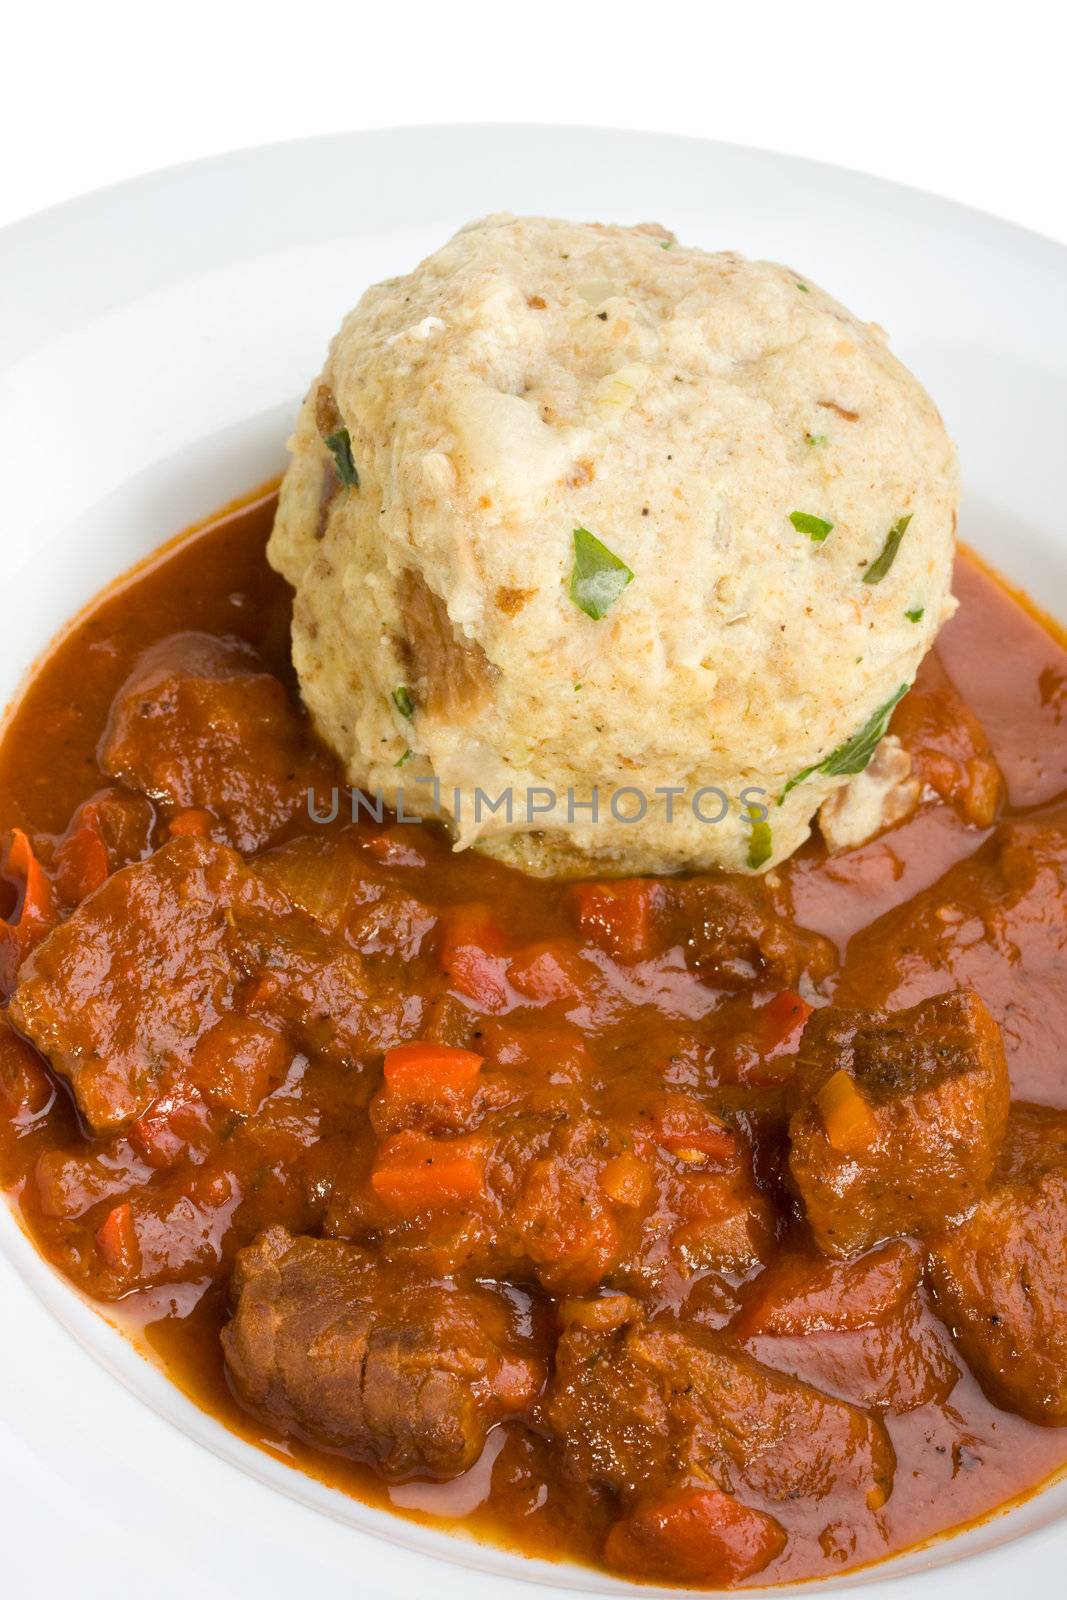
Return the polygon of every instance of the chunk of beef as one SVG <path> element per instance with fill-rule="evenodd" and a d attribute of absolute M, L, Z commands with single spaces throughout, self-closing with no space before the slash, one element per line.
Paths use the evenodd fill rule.
<path fill-rule="evenodd" d="M 994 1401 L 1038 1423 L 1067 1424 L 1067 1112 L 1018 1104 L 1012 1108 L 1007 1135 L 990 1191 L 967 1221 L 931 1241 L 930 1273 L 939 1309 L 969 1365 Z"/>
<path fill-rule="evenodd" d="M 329 764 L 310 743 L 306 723 L 279 680 L 264 670 L 257 654 L 243 642 L 188 631 L 170 636 L 144 652 L 115 699 L 100 751 L 102 770 L 152 799 L 169 815 L 185 809 L 209 810 L 227 841 L 244 852 L 255 851 L 275 836 L 305 806 L 307 790 L 328 783 Z"/>
<path fill-rule="evenodd" d="M 803 976 L 816 985 L 836 968 L 836 955 L 829 941 L 796 925 L 788 885 L 776 873 L 760 878 L 709 875 L 682 879 L 626 879 L 603 883 L 581 883 L 570 891 L 575 920 L 586 938 L 623 962 L 641 961 L 681 946 L 691 964 L 709 984 L 726 989 L 751 987 L 794 988 Z"/>
<path fill-rule="evenodd" d="M 365 848 L 365 836 L 353 827 L 314 836 L 304 835 L 281 844 L 256 861 L 257 870 L 279 887 L 327 932 L 342 939 L 365 956 L 377 958 L 376 967 L 390 961 L 399 971 L 418 959 L 437 924 L 437 914 L 375 867 Z"/>
<path fill-rule="evenodd" d="M 747 1287 L 742 1312 L 729 1329 L 759 1361 L 854 1403 L 902 1412 L 948 1397 L 960 1374 L 940 1330 L 924 1303 L 921 1284 L 922 1258 L 916 1246 L 901 1240 L 844 1264 L 800 1252 L 780 1256 Z"/>
<path fill-rule="evenodd" d="M 467 724 L 490 704 L 497 670 L 489 661 L 482 646 L 464 637 L 452 623 L 444 600 L 428 586 L 421 573 L 409 568 L 399 581 L 404 633 L 396 641 L 418 699 L 432 717 L 458 725 Z"/>
<path fill-rule="evenodd" d="M 796 1081 L 799 1104 L 791 1119 L 789 1165 L 817 1245 L 830 1255 L 848 1256 L 889 1237 L 940 1228 L 946 1220 L 964 1215 L 979 1197 L 994 1167 L 1006 1124 L 1009 1091 L 1006 1064 L 997 1024 L 975 994 L 945 994 L 906 1011 L 891 1013 L 848 1012 L 829 1007 L 813 1015 L 802 1038 Z"/>
<path fill-rule="evenodd" d="M 362 959 L 344 944 L 325 935 L 320 928 L 279 893 L 267 899 L 236 910 L 227 941 L 227 950 L 238 985 L 234 998 L 241 1008 L 267 1023 L 280 1027 L 298 1046 L 314 1056 L 345 1066 L 388 1047 L 416 1030 L 423 1009 L 420 996 L 369 982 Z"/>
<path fill-rule="evenodd" d="M 911 758 L 912 769 L 921 783 L 955 808 L 966 823 L 979 829 L 993 825 L 1003 797 L 1004 783 L 982 724 L 960 695 L 934 649 L 924 658 L 913 686 L 895 710 L 890 729 Z"/>
<path fill-rule="evenodd" d="M 739 1138 L 687 1096 L 663 1096 L 641 1117 L 584 1119 L 553 1127 L 533 1160 L 522 1160 L 523 1138 L 511 1135 L 497 1157 L 504 1229 L 510 1229 L 516 1254 L 530 1262 L 542 1283 L 554 1293 L 583 1293 L 605 1279 L 643 1294 L 705 1272 L 745 1274 L 768 1253 L 774 1236 L 773 1213 L 754 1182 L 749 1149 Z"/>
<path fill-rule="evenodd" d="M 884 1426 L 866 1412 L 763 1366 L 710 1330 L 663 1319 L 648 1320 L 634 1302 L 618 1297 L 568 1306 L 569 1319 L 559 1343 L 546 1407 L 550 1423 L 566 1450 L 569 1469 L 582 1479 L 601 1484 L 619 1496 L 624 1507 L 682 1484 L 698 1483 L 773 1506 L 801 1498 L 820 1502 L 835 1496 L 852 1515 L 883 1504 L 891 1491 L 896 1458 Z"/>
<path fill-rule="evenodd" d="M 979 992 L 1001 1028 L 1016 1099 L 1067 1098 L 1067 1058 L 1059 1044 L 1067 1034 L 1067 986 L 1062 982 L 1067 959 L 1067 806 L 1062 805 L 1000 826 L 976 854 L 955 866 L 905 905 L 884 915 L 852 939 L 834 999 L 841 1005 L 899 1008 L 955 987 Z"/>
<path fill-rule="evenodd" d="M 484 1289 L 464 1290 L 405 1280 L 351 1244 L 294 1236 L 275 1226 L 239 1254 L 234 1277 L 235 1313 L 221 1336 L 228 1372 L 244 1405 L 282 1430 L 373 1463 L 389 1477 L 452 1477 L 474 1464 L 493 1425 L 528 1408 L 542 1384 L 542 1366 L 517 1330 L 514 1310 L 504 1297 Z"/>
<path fill-rule="evenodd" d="M 89 1218 L 96 1249 L 90 1253 L 81 1247 L 82 1229 L 69 1230 L 69 1251 L 60 1255 L 65 1271 L 98 1299 L 117 1300 L 134 1290 L 206 1277 L 219 1271 L 226 1257 L 234 1215 L 242 1200 L 240 1186 L 225 1172 L 185 1171 L 168 1176 L 163 1182 L 131 1191 L 126 1200 Z"/>
<path fill-rule="evenodd" d="M 542 1069 L 531 1075 L 487 1065 L 458 1093 L 443 1090 L 431 1103 L 400 1099 L 388 1082 L 370 1110 L 380 1137 L 377 1147 L 357 1144 L 330 1203 L 325 1231 L 338 1237 L 375 1238 L 389 1258 L 409 1260 L 438 1275 L 461 1270 L 489 1274 L 532 1274 L 550 1293 L 584 1293 L 604 1281 L 645 1293 L 705 1272 L 745 1275 L 767 1255 L 774 1236 L 773 1211 L 755 1183 L 749 1144 L 689 1094 L 662 1094 L 605 1108 L 598 1117 L 570 1115 L 565 1098 L 555 1106 Z"/>
<path fill-rule="evenodd" d="M 725 988 L 756 986 L 779 990 L 796 988 L 802 977 L 817 985 L 834 970 L 838 962 L 831 941 L 796 925 L 790 894 L 784 880 L 773 873 L 761 878 L 703 876 L 664 882 L 665 921 L 670 941 L 682 944 L 695 968 L 710 984 Z"/>
<path fill-rule="evenodd" d="M 37 947 L 25 964 L 9 1011 L 13 1020 L 71 1083 L 83 1115 L 95 1132 L 118 1128 L 143 1113 L 175 1076 L 187 1074 L 198 1040 L 240 1001 L 269 1021 L 278 1020 L 300 1044 L 349 1058 L 391 1042 L 403 1018 L 400 1004 L 368 997 L 358 956 L 334 943 L 226 847 L 181 837 L 167 844 L 148 860 L 115 873 Z"/>

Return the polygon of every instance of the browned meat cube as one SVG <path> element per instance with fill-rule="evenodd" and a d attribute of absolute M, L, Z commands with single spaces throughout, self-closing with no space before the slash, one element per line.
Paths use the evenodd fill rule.
<path fill-rule="evenodd" d="M 694 967 L 711 984 L 727 989 L 755 984 L 779 990 L 795 988 L 802 975 L 817 984 L 834 970 L 838 961 L 830 941 L 795 924 L 790 894 L 784 881 L 773 874 L 763 878 L 716 877 L 704 876 L 662 883 L 667 942 L 679 942 L 684 946 Z"/>
<path fill-rule="evenodd" d="M 375 957 L 377 968 L 391 960 L 398 973 L 418 959 L 438 922 L 436 913 L 375 868 L 364 846 L 364 838 L 356 828 L 346 828 L 288 840 L 257 859 L 256 868 L 331 935 L 341 938 L 366 957 Z"/>
<path fill-rule="evenodd" d="M 324 1230 L 331 1235 L 373 1239 L 383 1255 L 440 1276 L 456 1272 L 534 1277 L 552 1294 L 586 1294 L 604 1280 L 644 1295 L 705 1273 L 745 1275 L 768 1254 L 774 1235 L 773 1210 L 755 1182 L 749 1144 L 689 1094 L 662 1094 L 605 1110 L 598 1117 L 560 1114 L 539 1061 L 532 1076 L 485 1065 L 462 1102 L 434 1109 L 397 1102 L 387 1084 L 370 1109 L 381 1138 L 376 1151 L 358 1140 L 334 1188 Z M 427 1164 L 450 1177 L 427 1192 L 417 1175 Z"/>
<path fill-rule="evenodd" d="M 836 953 L 830 941 L 797 925 L 788 884 L 775 873 L 759 879 L 706 875 L 672 879 L 635 878 L 575 884 L 570 892 L 571 909 L 582 937 L 624 962 L 644 961 L 677 948 L 708 983 L 727 990 L 756 985 L 778 989 L 795 987 L 803 976 L 817 984 L 837 967 Z"/>
<path fill-rule="evenodd" d="M 402 1012 L 402 1002 L 368 1001 L 359 957 L 335 943 L 227 847 L 188 837 L 172 840 L 148 860 L 115 873 L 31 953 L 10 1006 L 11 1018 L 72 1084 L 81 1111 L 95 1132 L 118 1128 L 143 1113 L 175 1076 L 187 1073 L 197 1041 L 247 993 L 258 1014 L 280 1022 L 300 1044 L 347 1058 L 394 1041 Z"/>
<path fill-rule="evenodd" d="M 1038 1423 L 1067 1424 L 1067 1112 L 1019 1104 L 1012 1108 L 1006 1139 L 990 1191 L 967 1221 L 935 1238 L 930 1249 L 930 1273 L 939 1307 L 970 1367 L 994 1401 Z"/>
<path fill-rule="evenodd" d="M 802 1037 L 796 1084 L 800 1105 L 791 1118 L 789 1165 L 817 1245 L 829 1255 L 849 1256 L 892 1236 L 934 1230 L 973 1207 L 994 1167 L 1006 1124 L 1009 1093 L 1007 1070 L 998 1027 L 976 994 L 945 994 L 905 1011 L 890 1013 L 849 1012 L 830 1007 L 814 1014 Z"/>
<path fill-rule="evenodd" d="M 882 1505 L 891 1491 L 896 1457 L 883 1425 L 864 1411 L 763 1366 L 707 1328 L 660 1319 L 648 1321 L 635 1302 L 622 1297 L 574 1304 L 558 1348 L 547 1408 L 551 1425 L 567 1447 L 569 1464 L 582 1479 L 606 1486 L 628 1504 L 682 1483 L 702 1481 L 744 1498 L 746 1491 L 773 1503 L 843 1497 L 849 1515 Z"/>
<path fill-rule="evenodd" d="M 807 1252 L 781 1255 L 746 1288 L 742 1311 L 729 1330 L 760 1361 L 851 1402 L 903 1413 L 948 1396 L 960 1375 L 943 1332 L 925 1304 L 921 1283 L 922 1255 L 911 1242 L 896 1241 L 855 1260 L 839 1263 Z"/>
<path fill-rule="evenodd" d="M 463 1290 L 404 1280 L 354 1245 L 294 1236 L 275 1226 L 239 1255 L 234 1276 L 235 1315 L 221 1335 L 228 1372 L 244 1405 L 282 1430 L 372 1463 L 391 1478 L 422 1476 L 449 1478 L 471 1467 L 481 1453 L 488 1431 L 503 1418 L 523 1412 L 535 1398 L 544 1377 L 541 1364 L 517 1329 L 517 1313 L 505 1297 L 483 1289 Z"/>
<path fill-rule="evenodd" d="M 265 670 L 255 652 L 243 643 L 188 631 L 172 635 L 145 651 L 116 697 L 100 754 L 101 767 L 110 775 L 149 796 L 169 814 L 188 809 L 211 811 L 228 843 L 247 853 L 269 841 L 306 803 L 306 792 L 327 782 L 328 763 L 309 741 L 306 723 L 279 680 Z"/>
<path fill-rule="evenodd" d="M 903 906 L 884 915 L 852 939 L 834 998 L 838 1005 L 897 1009 L 953 988 L 972 989 L 980 994 L 1001 1028 L 1016 1100 L 1067 1100 L 1067 1054 L 1059 1043 L 1067 1034 L 1067 985 L 1062 982 L 1067 956 L 1067 806 L 1062 805 L 1003 824 L 980 850 L 954 867 Z"/>

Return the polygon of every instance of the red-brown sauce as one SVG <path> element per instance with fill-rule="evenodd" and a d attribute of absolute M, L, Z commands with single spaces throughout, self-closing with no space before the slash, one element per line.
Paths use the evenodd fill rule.
<path fill-rule="evenodd" d="M 267 493 L 174 543 L 92 605 L 34 672 L 9 721 L 0 748 L 0 824 L 38 836 L 62 834 L 76 808 L 103 785 L 96 752 L 114 699 L 140 651 L 185 628 L 247 640 L 293 693 L 288 645 L 290 593 L 263 558 L 274 502 Z M 108 1308 L 185 1392 L 236 1432 L 303 1470 L 368 1502 L 425 1520 L 462 1518 L 469 1532 L 534 1555 L 598 1563 L 607 1513 L 600 1502 L 576 1496 L 541 1434 L 515 1422 L 496 1427 L 477 1466 L 453 1482 L 387 1485 L 368 1467 L 277 1433 L 246 1413 L 227 1386 L 218 1336 L 228 1314 L 228 1278 L 233 1249 L 274 1219 L 308 1227 L 302 1204 L 273 1179 L 241 1209 L 220 1211 L 217 1270 L 128 1294 Z M 1035 1425 L 992 1404 L 966 1371 L 947 1400 L 885 1419 L 899 1462 L 889 1502 L 862 1525 L 827 1524 L 822 1510 L 790 1512 L 786 1552 L 751 1581 L 761 1584 L 842 1571 L 971 1522 L 1040 1485 L 1067 1462 L 1067 1431 Z M 984 724 L 1007 785 L 1008 821 L 1067 791 L 1067 652 L 1061 640 L 965 553 L 958 562 L 956 588 L 963 605 L 938 642 L 941 658 L 959 693 Z M 895 938 L 893 919 L 983 846 L 991 830 L 968 826 L 952 806 L 933 801 L 895 830 L 844 856 L 829 858 L 815 839 L 782 872 L 800 924 L 832 939 L 843 963 L 836 980 L 853 1002 L 869 992 L 872 1005 L 904 1004 L 940 988 L 886 962 L 879 927 Z M 510 935 L 527 943 L 574 936 L 564 887 L 527 881 L 474 855 L 454 858 L 431 828 L 411 829 L 420 865 L 399 864 L 397 878 L 436 911 L 472 902 L 506 905 Z M 61 1083 L 49 1111 L 27 1123 L 0 1126 L 0 1174 L 25 1227 L 43 1254 L 90 1292 L 94 1289 L 91 1231 L 43 1212 L 34 1175 L 45 1152 L 94 1147 Z M 655 1065 L 696 1048 L 712 1001 L 696 978 L 665 967 L 657 987 L 609 1027 L 595 1018 L 590 1035 Z M 1006 1040 L 1015 1096 L 1067 1108 L 1067 1073 L 1063 1061 L 1067 1000 L 1026 1011 Z M 369 1089 L 356 1095 L 339 1081 L 317 1081 L 315 1111 L 345 1132 L 363 1118 Z M 984 974 L 983 997 L 995 1014 L 1015 1016 L 1013 991 L 1029 952 L 1021 950 L 1018 964 L 992 964 Z M 556 1035 L 583 1035 L 583 1018 L 552 1013 Z M 545 1316 L 545 1297 L 533 1292 L 533 1315 Z M 1063 905 L 1047 911 L 1063 927 Z"/>

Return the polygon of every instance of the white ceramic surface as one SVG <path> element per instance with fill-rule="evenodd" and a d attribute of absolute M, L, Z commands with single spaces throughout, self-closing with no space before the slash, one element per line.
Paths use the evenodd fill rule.
<path fill-rule="evenodd" d="M 77 607 L 159 541 L 279 469 L 288 422 L 338 320 L 369 281 L 406 269 L 468 218 L 499 209 L 621 221 L 662 220 L 689 242 L 785 260 L 891 331 L 894 348 L 930 387 L 960 445 L 966 489 L 961 533 L 1051 610 L 1066 617 L 1067 250 L 980 213 L 850 172 L 737 147 L 614 131 L 456 127 L 347 135 L 256 150 L 153 175 L 73 202 L 0 232 L 0 437 L 3 454 L 3 620 L 0 629 L 0 700 L 8 702 L 28 665 Z M 194 1408 L 43 1265 L 0 1207 L 0 1583 L 7 1594 L 110 1596 L 131 1584 L 158 1596 L 302 1595 L 493 1600 L 531 1594 L 530 1581 L 558 1593 L 621 1593 L 626 1585 L 594 1573 L 528 1562 L 367 1510 L 247 1448 Z M 1062 1592 L 1067 1546 L 1067 1481 L 957 1539 L 822 1587 L 838 1596 L 876 1591 L 943 1600 Z"/>

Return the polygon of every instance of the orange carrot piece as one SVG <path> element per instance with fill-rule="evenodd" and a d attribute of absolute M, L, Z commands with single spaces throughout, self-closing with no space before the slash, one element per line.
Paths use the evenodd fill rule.
<path fill-rule="evenodd" d="M 55 855 L 55 875 L 56 887 L 61 898 L 68 905 L 77 905 L 105 881 L 110 869 L 107 848 L 98 828 L 90 821 L 86 821 L 66 837 L 57 848 Z"/>
<path fill-rule="evenodd" d="M 17 921 L 37 924 L 55 919 L 57 912 L 52 885 L 36 857 L 31 843 L 25 832 L 18 828 L 12 828 L 1 871 L 3 875 L 21 886 L 21 900 Z"/>
<path fill-rule="evenodd" d="M 641 1501 L 609 1531 L 603 1555 L 609 1566 L 630 1573 L 705 1584 L 726 1585 L 763 1570 L 785 1548 L 786 1536 L 780 1524 L 772 1516 L 743 1504 L 731 1495 L 715 1488 L 686 1487 Z"/>
<path fill-rule="evenodd" d="M 844 1153 L 857 1153 L 870 1146 L 877 1134 L 877 1123 L 873 1113 L 849 1073 L 843 1069 L 837 1069 L 816 1093 L 816 1101 L 828 1141 L 834 1149 Z"/>
<path fill-rule="evenodd" d="M 388 1209 L 410 1219 L 425 1211 L 459 1209 L 482 1193 L 484 1157 L 479 1144 L 471 1139 L 440 1140 L 406 1130 L 393 1136 L 380 1145 L 377 1163 L 371 1175 L 371 1185 L 376 1195 Z"/>
<path fill-rule="evenodd" d="M 571 902 L 579 929 L 586 938 L 620 960 L 632 963 L 647 958 L 653 951 L 653 926 L 657 885 L 646 880 L 634 878 L 607 883 L 578 883 L 571 889 Z"/>
<path fill-rule="evenodd" d="M 37 859 L 28 836 L 20 828 L 12 828 L 0 862 L 0 875 L 14 887 L 18 897 L 13 921 L 0 920 L 0 994 L 9 995 L 16 987 L 18 970 L 24 958 L 60 918 L 52 883 Z"/>
<path fill-rule="evenodd" d="M 512 957 L 509 964 L 509 975 L 512 986 L 525 998 L 536 1003 L 550 1003 L 559 1001 L 576 1002 L 581 999 L 591 970 L 587 961 L 583 961 L 570 941 L 554 940 L 526 946 Z"/>
<path fill-rule="evenodd" d="M 509 997 L 505 951 L 507 947 L 506 936 L 490 909 L 482 904 L 454 907 L 443 916 L 440 961 L 452 989 L 470 999 L 487 1011 L 498 1012 L 507 1008 Z"/>
<path fill-rule="evenodd" d="M 123 1202 L 112 1209 L 95 1236 L 98 1249 L 109 1267 L 124 1276 L 135 1276 L 140 1267 L 140 1251 L 130 1202 Z"/>
<path fill-rule="evenodd" d="M 391 1048 L 384 1055 L 384 1084 L 389 1097 L 430 1104 L 443 1097 L 472 1093 L 478 1081 L 484 1058 L 470 1051 L 440 1043 L 419 1041 Z"/>
<path fill-rule="evenodd" d="M 696 1101 L 680 1094 L 668 1099 L 658 1112 L 648 1130 L 659 1146 L 682 1159 L 695 1162 L 706 1157 L 722 1162 L 730 1162 L 736 1155 L 737 1147 L 735 1135 L 729 1127 Z"/>
<path fill-rule="evenodd" d="M 198 1138 L 203 1139 L 207 1128 L 207 1114 L 205 1105 L 197 1091 L 184 1086 L 177 1086 L 158 1097 L 145 1113 L 130 1125 L 129 1138 L 147 1162 L 154 1168 L 166 1168 L 185 1158 Z"/>
<path fill-rule="evenodd" d="M 781 991 L 758 1012 L 757 1047 L 762 1056 L 769 1057 L 798 1048 L 801 1033 L 814 1008 L 799 995 L 792 991 Z"/>

